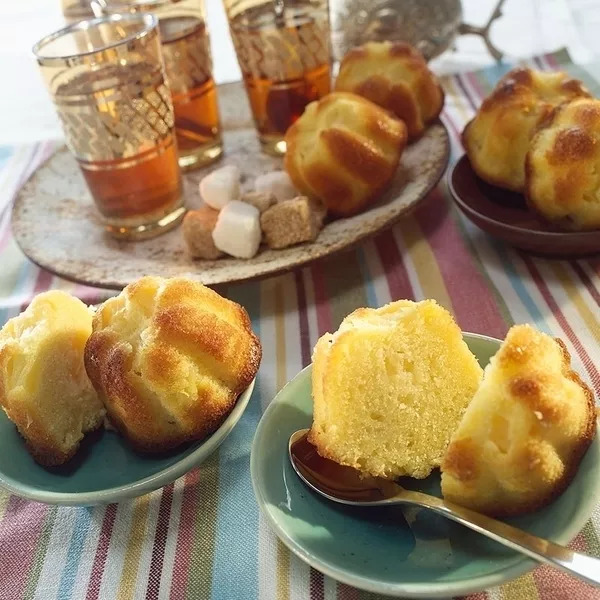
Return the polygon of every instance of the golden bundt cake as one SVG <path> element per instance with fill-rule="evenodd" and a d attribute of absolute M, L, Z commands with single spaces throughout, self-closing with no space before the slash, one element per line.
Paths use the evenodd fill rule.
<path fill-rule="evenodd" d="M 84 348 L 92 329 L 92 311 L 78 299 L 62 291 L 54 290 L 37 295 L 24 312 L 8 321 L 0 331 L 0 404 L 25 440 L 28 449 L 37 462 L 46 466 L 56 466 L 65 462 L 74 455 L 84 434 L 99 427 L 104 419 L 104 408 L 87 376 L 84 365 Z"/>
<path fill-rule="evenodd" d="M 392 479 L 406 475 L 422 479 L 439 465 L 450 439 L 481 380 L 482 369 L 464 341 L 460 330 L 450 314 L 433 300 L 418 302 L 401 300 L 377 309 L 361 308 L 346 317 L 335 334 L 326 334 L 318 341 L 313 354 L 312 389 L 314 405 L 314 419 L 309 438 L 322 456 L 372 475 Z"/>
<path fill-rule="evenodd" d="M 600 229 L 600 100 L 589 98 L 575 100 L 556 109 L 552 116 L 533 138 L 526 159 L 526 196 L 531 207 L 546 219 L 565 229 L 574 230 L 587 230 Z"/>
<path fill-rule="evenodd" d="M 353 49 L 344 56 L 335 85 L 335 90 L 355 93 L 368 99 L 393 113 L 405 122 L 410 140 L 418 138 L 425 129 L 426 125 L 437 119 L 443 107 L 444 101 L 443 89 L 434 74 L 430 71 L 424 58 L 416 48 L 404 42 L 376 42 L 372 41 Z"/>
<path fill-rule="evenodd" d="M 396 171 L 401 154 L 406 144 L 406 127 L 403 123 L 375 104 L 357 95 L 339 92 L 330 94 L 319 101 L 309 104 L 302 115 L 288 130 L 285 137 L 287 148 L 285 159 L 285 167 L 295 186 L 302 194 L 320 199 L 325 205 L 329 213 L 336 216 L 349 216 L 364 210 L 386 188 Z"/>
<path fill-rule="evenodd" d="M 468 123 L 463 132 L 463 143 L 472 166 L 479 177 L 494 185 L 518 192 L 523 192 L 525 187 L 525 158 L 532 137 L 538 126 L 551 112 L 555 106 L 579 97 L 589 97 L 589 93 L 580 81 L 571 78 L 564 72 L 543 72 L 525 68 L 517 68 L 506 74 L 498 83 L 491 94 L 485 99 L 475 117 Z"/>
<path fill-rule="evenodd" d="M 519 325 L 511 328 L 504 342 L 485 370 L 483 381 L 452 438 L 442 463 L 442 491 L 445 499 L 493 516 L 510 516 L 533 511 L 547 504 L 562 492 L 574 476 L 579 463 L 595 434 L 596 414 L 592 392 L 570 368 L 570 357 L 563 343 L 537 331 L 529 325 Z"/>
<path fill-rule="evenodd" d="M 147 276 L 129 285 L 117 296 L 106 301 L 94 316 L 93 331 L 85 348 L 85 361 L 87 372 L 105 405 L 111 422 L 138 450 L 149 452 L 165 451 L 188 441 L 201 439 L 216 429 L 231 411 L 239 395 L 251 382 L 257 372 L 261 356 L 261 345 L 251 329 L 248 315 L 241 306 L 224 298 L 198 282 L 182 278 L 165 279 Z"/>

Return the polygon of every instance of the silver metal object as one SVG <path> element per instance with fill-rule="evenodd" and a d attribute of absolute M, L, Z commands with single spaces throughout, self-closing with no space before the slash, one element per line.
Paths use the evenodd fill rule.
<path fill-rule="evenodd" d="M 368 41 L 406 41 L 420 50 L 428 61 L 451 47 L 457 35 L 468 34 L 481 35 L 490 54 L 499 61 L 504 54 L 490 42 L 489 34 L 492 23 L 502 15 L 501 9 L 505 0 L 499 0 L 486 24 L 481 27 L 464 24 L 461 0 L 330 0 L 331 27 L 334 58 L 340 60 L 352 48 Z"/>
<path fill-rule="evenodd" d="M 289 441 L 288 450 L 290 461 L 295 471 L 308 487 L 332 501 L 352 506 L 383 506 L 408 504 L 430 509 L 510 548 L 541 562 L 558 568 L 593 585 L 600 587 L 600 559 L 576 552 L 553 542 L 538 537 L 512 526 L 464 507 L 424 493 L 404 489 L 395 482 L 375 477 L 366 477 L 350 467 L 345 467 L 328 460 L 306 452 L 306 436 L 309 430 L 303 429 L 292 434 Z M 325 464 L 325 469 L 315 469 L 315 465 Z M 302 450 L 294 450 L 294 445 Z"/>

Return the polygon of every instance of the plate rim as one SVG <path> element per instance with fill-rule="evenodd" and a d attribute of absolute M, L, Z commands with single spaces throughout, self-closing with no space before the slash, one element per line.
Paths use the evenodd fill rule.
<path fill-rule="evenodd" d="M 448 169 L 446 177 L 448 187 L 455 202 L 468 217 L 475 215 L 480 219 L 488 223 L 493 225 L 515 233 L 528 234 L 532 234 L 539 237 L 546 237 L 549 241 L 553 239 L 562 239 L 571 238 L 577 240 L 582 237 L 591 238 L 599 234 L 600 230 L 576 231 L 548 231 L 519 226 L 495 219 L 482 212 L 476 210 L 464 200 L 462 196 L 456 189 L 454 182 L 455 170 L 465 163 L 469 163 L 470 169 L 473 170 L 470 161 L 465 151 Z M 476 172 L 472 172 L 477 177 Z"/>
<path fill-rule="evenodd" d="M 246 409 L 255 386 L 256 377 L 239 397 L 234 407 L 222 424 L 191 453 L 169 466 L 154 474 L 127 484 L 90 492 L 56 492 L 33 489 L 28 485 L 26 490 L 11 478 L 7 479 L 0 471 L 0 488 L 20 497 L 48 504 L 53 504 L 65 506 L 90 506 L 100 504 L 108 504 L 140 496 L 163 487 L 172 482 L 200 464 L 214 452 L 229 435 L 242 416 Z"/>
<path fill-rule="evenodd" d="M 530 571 L 542 563 L 522 555 L 518 563 L 490 574 L 470 578 L 463 583 L 459 582 L 415 583 L 384 583 L 354 575 L 347 571 L 325 564 L 308 552 L 289 535 L 268 508 L 268 503 L 258 482 L 259 461 L 257 453 L 259 434 L 269 416 L 275 409 L 278 399 L 287 387 L 299 378 L 306 376 L 307 372 L 312 370 L 312 362 L 300 371 L 279 390 L 262 415 L 254 435 L 251 450 L 250 470 L 253 489 L 260 510 L 277 536 L 295 555 L 320 572 L 338 581 L 372 593 L 386 594 L 397 597 L 425 598 L 442 597 L 442 598 L 473 593 L 503 584 Z M 581 511 L 588 517 L 573 520 L 560 536 L 553 540 L 566 545 L 575 538 L 589 520 L 600 495 L 600 477 L 597 478 L 595 494 L 589 495 L 597 500 L 592 501 L 583 499 L 582 504 L 589 505 L 589 510 Z M 503 340 L 482 334 L 463 331 L 463 337 L 477 338 L 501 344 Z M 598 433 L 594 442 L 598 445 Z"/>
<path fill-rule="evenodd" d="M 339 245 L 316 256 L 305 254 L 300 258 L 276 267 L 271 266 L 258 273 L 251 273 L 236 277 L 213 278 L 216 280 L 204 284 L 210 286 L 227 285 L 261 280 L 297 270 L 319 260 L 326 259 L 344 251 L 351 250 L 368 239 L 394 226 L 399 220 L 412 213 L 429 195 L 442 180 L 450 162 L 451 144 L 448 128 L 442 119 L 438 118 L 429 127 L 438 126 L 442 133 L 441 137 L 443 145 L 442 157 L 434 175 L 424 189 L 420 197 L 408 206 L 400 208 L 396 213 L 381 224 L 376 225 L 372 231 L 361 232 L 349 242 Z M 15 234 L 13 228 L 13 237 L 19 248 L 30 261 L 39 267 L 61 278 L 80 284 L 106 289 L 121 290 L 127 283 L 113 279 L 106 278 L 102 281 L 86 279 L 55 269 L 50 261 L 44 261 L 30 246 L 22 244 L 20 236 Z M 39 170 L 59 152 L 69 152 L 66 145 L 62 144 L 33 171 L 17 192 L 11 206 L 11 226 L 16 212 L 23 201 L 23 192 L 36 176 Z M 195 259 L 190 262 L 188 276 L 196 278 L 203 283 L 203 260 Z M 233 87 L 242 85 L 241 80 L 219 85 Z M 301 244 L 297 248 L 310 248 L 315 242 Z"/>

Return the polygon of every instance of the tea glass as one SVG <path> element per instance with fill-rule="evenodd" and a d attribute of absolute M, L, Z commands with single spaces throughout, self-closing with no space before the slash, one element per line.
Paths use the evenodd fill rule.
<path fill-rule="evenodd" d="M 178 165 L 171 94 L 165 82 L 157 18 L 148 14 L 109 17 L 80 21 L 45 37 L 34 46 L 33 50 L 63 126 L 67 145 L 75 157 L 109 234 L 119 238 L 136 239 L 151 237 L 174 227 L 183 217 L 182 183 Z"/>
<path fill-rule="evenodd" d="M 328 0 L 223 0 L 229 23 L 231 35 L 263 151 L 276 156 L 285 153 L 285 134 L 289 126 L 299 118 L 307 104 L 320 98 L 330 92 L 330 35 Z"/>
<path fill-rule="evenodd" d="M 158 17 L 167 81 L 171 91 L 175 117 L 175 130 L 178 147 L 180 168 L 190 170 L 207 165 L 217 160 L 223 152 L 216 86 L 213 78 L 209 36 L 206 26 L 204 0 L 94 0 L 94 10 L 102 15 L 151 12 Z"/>

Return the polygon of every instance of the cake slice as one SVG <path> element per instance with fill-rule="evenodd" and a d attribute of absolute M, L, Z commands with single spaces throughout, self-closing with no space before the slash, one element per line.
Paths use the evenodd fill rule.
<path fill-rule="evenodd" d="M 401 300 L 377 309 L 361 308 L 346 317 L 337 332 L 322 336 L 314 349 L 312 378 L 314 407 L 314 420 L 309 439 L 316 447 L 320 455 L 368 474 L 392 479 L 406 475 L 422 479 L 439 465 L 450 439 L 481 380 L 482 369 L 464 341 L 460 330 L 449 312 L 432 300 L 417 302 Z"/>
<path fill-rule="evenodd" d="M 442 466 L 442 492 L 446 499 L 494 516 L 509 516 L 533 511 L 549 503 L 565 489 L 576 472 L 578 465 L 594 436 L 596 428 L 596 411 L 592 392 L 570 368 L 570 357 L 562 342 L 538 331 L 528 325 L 517 325 L 510 330 L 502 346 L 486 368 L 483 381 L 467 410 L 446 452 Z"/>
<path fill-rule="evenodd" d="M 25 311 L 7 322 L 0 331 L 0 404 L 25 440 L 28 449 L 37 462 L 47 467 L 62 464 L 74 455 L 84 434 L 99 427 L 103 421 L 105 410 L 87 376 L 84 364 L 84 347 L 92 331 L 93 312 L 80 300 L 62 291 L 55 290 L 37 295 Z"/>

